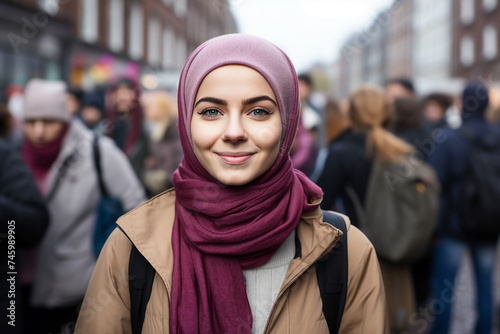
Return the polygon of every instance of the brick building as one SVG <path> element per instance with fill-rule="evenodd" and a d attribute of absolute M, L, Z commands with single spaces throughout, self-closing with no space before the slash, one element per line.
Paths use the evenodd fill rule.
<path fill-rule="evenodd" d="M 71 86 L 82 88 L 91 88 L 95 84 L 103 83 L 112 75 L 125 72 L 135 75 L 151 72 L 158 73 L 164 71 L 178 72 L 184 63 L 189 53 L 198 45 L 210 38 L 222 34 L 236 32 L 236 25 L 225 0 L 17 0 L 5 0 L 0 3 L 0 91 L 4 92 L 12 84 L 24 85 L 29 78 L 36 77 L 67 80 Z"/>
<path fill-rule="evenodd" d="M 454 77 L 461 77 L 467 79 L 482 79 L 495 82 L 500 82 L 500 4 L 498 0 L 455 0 L 453 11 L 453 28 L 454 32 L 453 47 L 453 54 L 456 55 L 453 60 L 452 70 Z"/>

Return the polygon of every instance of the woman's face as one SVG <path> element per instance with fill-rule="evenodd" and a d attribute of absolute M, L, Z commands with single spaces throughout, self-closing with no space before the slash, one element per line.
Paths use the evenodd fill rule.
<path fill-rule="evenodd" d="M 264 77 L 256 71 L 248 67 L 239 65 L 227 65 L 214 70 L 207 75 L 202 82 L 197 93 L 191 124 L 192 141 L 195 155 L 200 163 L 212 176 L 225 185 L 242 185 L 247 184 L 266 172 L 274 163 L 278 155 L 282 130 L 280 114 L 274 92 Z"/>
<path fill-rule="evenodd" d="M 57 120 L 47 119 L 29 119 L 24 121 L 24 131 L 25 135 L 30 142 L 35 146 L 42 146 L 53 142 L 59 138 L 65 127 L 65 123 Z"/>

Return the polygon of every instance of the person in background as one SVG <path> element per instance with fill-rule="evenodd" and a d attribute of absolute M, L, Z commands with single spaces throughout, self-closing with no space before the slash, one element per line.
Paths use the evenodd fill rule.
<path fill-rule="evenodd" d="M 86 93 L 83 97 L 80 111 L 78 116 L 83 123 L 91 130 L 98 130 L 103 123 L 104 115 L 104 99 L 101 93 L 97 91 L 94 92 Z"/>
<path fill-rule="evenodd" d="M 321 207 L 326 210 L 330 209 L 336 200 L 340 196 L 353 225 L 359 226 L 360 219 L 354 202 L 358 201 L 364 207 L 372 167 L 374 159 L 391 162 L 407 155 L 413 150 L 412 146 L 390 133 L 384 126 L 388 124 L 391 116 L 391 107 L 382 89 L 376 86 L 365 85 L 352 92 L 349 99 L 349 115 L 352 132 L 347 133 L 339 140 L 333 142 L 329 148 L 329 153 L 322 173 L 317 183 L 325 191 Z M 415 299 L 410 268 L 406 265 L 394 265 L 379 259 L 385 287 L 389 317 L 389 326 L 392 332 L 408 330 L 410 325 L 409 316 L 415 312 Z M 357 200 L 352 197 L 356 196 Z"/>
<path fill-rule="evenodd" d="M 73 328 L 77 317 L 77 311 L 82 300 L 96 261 L 92 246 L 98 202 L 101 196 L 93 154 L 93 133 L 85 128 L 81 122 L 73 119 L 67 108 L 66 86 L 63 82 L 34 79 L 27 84 L 25 94 L 24 133 L 25 137 L 22 148 L 22 155 L 46 201 L 50 212 L 50 225 L 39 247 L 35 270 L 32 278 L 31 307 L 27 332 L 40 334 L 65 332 Z M 98 142 L 101 158 L 102 177 L 109 193 L 121 199 L 123 208 L 127 211 L 133 209 L 145 200 L 144 192 L 133 172 L 125 156 L 109 138 L 101 137 Z"/>
<path fill-rule="evenodd" d="M 324 136 L 320 130 L 321 124 L 321 118 L 317 109 L 312 104 L 309 99 L 312 89 L 312 78 L 307 74 L 302 74 L 298 76 L 299 84 L 299 88 L 301 111 L 297 134 L 291 150 L 291 156 L 294 167 L 301 171 L 309 177 L 314 171 L 319 150 L 322 145 L 317 142 Z"/>
<path fill-rule="evenodd" d="M 494 87 L 490 87 L 489 94 L 489 105 L 487 110 L 485 114 L 485 118 L 490 122 L 494 124 L 499 124 L 500 122 L 500 87 L 498 86 L 492 86 Z"/>
<path fill-rule="evenodd" d="M 420 151 L 419 158 L 423 161 L 428 161 L 429 156 L 428 151 L 424 149 L 420 143 L 424 143 L 428 140 L 430 140 L 431 134 L 429 130 L 424 126 L 421 105 L 415 98 L 397 98 L 393 104 L 393 115 L 391 118 L 390 130 L 397 136 L 413 146 Z"/>
<path fill-rule="evenodd" d="M 392 104 L 398 98 L 416 98 L 416 91 L 413 83 L 410 79 L 406 78 L 394 78 L 387 81 L 385 85 L 385 90 L 388 101 Z"/>
<path fill-rule="evenodd" d="M 6 105 L 0 102 L 0 138 L 9 142 L 11 142 L 14 129 L 15 125 L 15 120 Z"/>
<path fill-rule="evenodd" d="M 149 94 L 143 103 L 143 107 L 146 120 L 151 127 L 150 132 L 151 151 L 152 155 L 146 161 L 147 166 L 145 170 L 144 181 L 147 189 L 150 195 L 156 195 L 163 191 L 173 187 L 172 177 L 174 172 L 182 160 L 183 153 L 177 129 L 177 112 L 176 101 L 165 92 L 157 91 Z"/>
<path fill-rule="evenodd" d="M 140 88 L 138 83 L 134 79 L 123 76 L 112 80 L 109 84 L 107 93 L 105 98 L 106 110 L 106 134 L 115 141 L 116 145 L 126 154 L 138 178 L 142 180 L 146 158 L 150 155 L 149 150 L 149 145 L 147 136 L 147 132 L 143 123 L 143 117 L 140 102 Z"/>
<path fill-rule="evenodd" d="M 217 37 L 204 43 L 190 55 L 181 74 L 179 89 L 179 134 L 184 152 L 183 161 L 174 174 L 175 189 L 163 193 L 119 220 L 120 230 L 115 230 L 101 254 L 86 295 L 75 333 L 131 333 L 131 306 L 127 270 L 133 244 L 156 271 L 142 327 L 142 334 L 171 333 L 304 333 L 327 334 L 329 330 L 323 311 L 315 263 L 338 243 L 339 230 L 324 222 L 320 206 L 322 191 L 302 173 L 292 167 L 289 154 L 299 119 L 298 88 L 296 73 L 290 60 L 280 49 L 263 39 L 248 35 L 233 34 Z M 375 252 L 369 241 L 347 221 L 348 269 L 347 297 L 339 331 L 344 334 L 386 333 L 386 310 L 383 286 Z"/>
<path fill-rule="evenodd" d="M 415 98 L 399 98 L 394 101 L 393 108 L 393 115 L 391 123 L 391 130 L 397 137 L 402 139 L 413 146 L 420 154 L 414 157 L 426 162 L 429 160 L 429 150 L 421 145 L 431 140 L 431 132 L 424 126 L 421 105 Z M 432 253 L 430 245 L 428 251 L 419 259 L 411 265 L 411 269 L 415 294 L 416 304 L 417 310 L 425 306 L 429 299 L 431 289 Z"/>
<path fill-rule="evenodd" d="M 2 311 L 2 320 L 0 324 L 0 333 L 5 334 L 18 334 L 22 333 L 24 323 L 28 322 L 24 314 L 26 307 L 26 297 L 17 280 L 17 275 L 10 275 L 8 272 L 19 272 L 22 264 L 21 252 L 37 246 L 45 233 L 49 222 L 49 216 L 45 202 L 38 189 L 28 168 L 12 144 L 4 139 L 12 133 L 14 120 L 5 105 L 0 103 L 0 225 L 0 253 L 2 257 L 1 263 L 2 273 L 0 277 L 0 307 Z M 11 284 L 15 282 L 15 296 L 10 296 Z M 9 308 L 13 310 L 14 317 L 8 317 L 12 314 Z M 14 282 L 9 280 L 14 276 Z M 15 303 L 13 308 L 11 302 Z M 9 322 L 16 325 L 11 326 Z"/>
<path fill-rule="evenodd" d="M 311 101 L 311 95 L 313 91 L 313 81 L 310 75 L 306 73 L 298 74 L 300 99 L 301 105 L 301 110 L 302 122 L 304 126 L 309 132 L 314 142 L 316 142 L 317 147 L 320 148 L 324 146 L 324 126 L 322 120 L 324 115 L 322 110 Z"/>
<path fill-rule="evenodd" d="M 447 127 L 446 113 L 448 109 L 452 106 L 453 100 L 451 96 L 447 94 L 441 93 L 431 93 L 424 98 L 422 102 L 423 114 L 426 125 L 431 132 L 435 129 L 441 129 Z"/>
<path fill-rule="evenodd" d="M 348 109 L 346 102 L 340 103 L 331 98 L 326 100 L 324 111 L 325 143 L 323 144 L 324 148 L 319 151 L 314 171 L 310 176 L 310 179 L 316 183 L 323 170 L 326 159 L 328 155 L 328 147 L 332 145 L 335 141 L 340 140 L 348 133 L 350 132 L 350 122 L 348 114 Z M 341 203 L 337 201 L 335 208 L 338 211 L 342 211 L 343 205 L 338 205 Z"/>
<path fill-rule="evenodd" d="M 67 96 L 67 106 L 68 110 L 72 116 L 77 116 L 81 110 L 81 106 L 82 100 L 84 96 L 84 92 L 82 90 L 78 89 L 72 89 L 68 91 Z"/>
<path fill-rule="evenodd" d="M 463 203 L 464 183 L 471 160 L 472 140 L 478 141 L 481 145 L 490 149 L 499 149 L 500 143 L 500 129 L 498 124 L 489 124 L 485 119 L 485 113 L 489 103 L 488 90 L 482 83 L 472 82 L 467 85 L 463 91 L 462 98 L 462 128 L 458 129 L 446 128 L 443 137 L 447 139 L 437 144 L 435 151 L 431 156 L 430 163 L 436 170 L 443 189 L 441 198 L 436 240 L 433 252 L 434 258 L 432 287 L 434 298 L 439 301 L 442 306 L 434 315 L 434 320 L 430 334 L 449 333 L 452 303 L 447 301 L 460 293 L 460 288 L 455 285 L 456 274 L 464 254 L 468 249 L 472 256 L 477 295 L 476 306 L 478 316 L 475 328 L 475 334 L 487 334 L 491 333 L 494 315 L 493 290 L 493 278 L 497 245 L 499 235 L 494 233 L 478 236 L 464 229 L 461 209 L 468 203 Z M 499 166 L 498 159 L 489 161 L 489 168 L 495 168 Z M 498 184 L 499 178 L 489 181 L 493 184 Z M 445 290 L 447 295 L 442 296 Z"/>

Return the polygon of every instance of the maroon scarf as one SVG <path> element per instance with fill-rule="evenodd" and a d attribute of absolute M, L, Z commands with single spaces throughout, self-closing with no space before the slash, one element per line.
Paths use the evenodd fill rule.
<path fill-rule="evenodd" d="M 321 190 L 302 173 L 292 168 L 289 151 L 296 132 L 299 113 L 298 85 L 295 71 L 288 57 L 274 45 L 257 37 L 235 34 L 215 38 L 203 44 L 191 54 L 181 74 L 178 97 L 179 109 L 179 134 L 184 151 L 183 161 L 175 173 L 173 179 L 176 190 L 175 217 L 172 239 L 174 259 L 170 309 L 170 333 L 251 333 L 252 317 L 246 293 L 242 269 L 254 268 L 267 262 L 274 253 L 296 227 L 303 212 L 314 210 L 318 206 L 307 204 L 323 195 Z M 195 96 L 200 83 L 209 72 L 216 68 L 228 64 L 241 64 L 253 68 L 266 78 L 273 90 L 278 101 L 282 123 L 282 132 L 280 152 L 273 166 L 259 178 L 244 186 L 226 186 L 219 183 L 205 171 L 194 155 L 191 143 L 190 125 Z"/>
<path fill-rule="evenodd" d="M 51 142 L 41 146 L 35 146 L 26 138 L 24 138 L 22 148 L 22 157 L 32 172 L 33 176 L 39 185 L 45 178 L 48 172 L 60 153 L 64 139 L 69 128 L 69 124 L 66 124 L 63 130 L 57 139 Z"/>

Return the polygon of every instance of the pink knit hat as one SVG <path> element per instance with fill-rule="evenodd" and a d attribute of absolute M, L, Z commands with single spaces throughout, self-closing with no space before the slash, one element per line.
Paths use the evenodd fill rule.
<path fill-rule="evenodd" d="M 65 83 L 61 81 L 48 81 L 40 79 L 31 79 L 26 86 L 24 97 L 25 101 L 24 108 L 24 119 L 47 119 L 58 120 L 64 122 L 69 122 L 71 118 L 70 112 L 67 108 L 67 88 Z"/>

